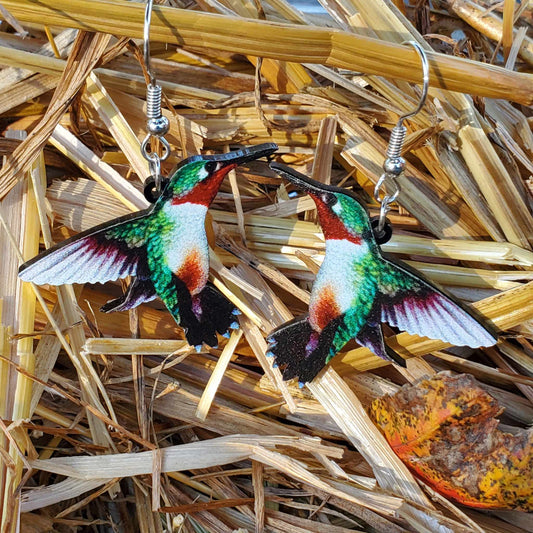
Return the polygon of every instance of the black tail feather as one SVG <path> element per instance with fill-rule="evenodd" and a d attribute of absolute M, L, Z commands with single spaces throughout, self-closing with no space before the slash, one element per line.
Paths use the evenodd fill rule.
<path fill-rule="evenodd" d="M 295 319 L 283 325 L 272 332 L 267 339 L 269 343 L 269 355 L 274 356 L 276 365 L 283 366 L 283 379 L 287 380 L 298 377 L 300 384 L 311 381 L 325 365 L 329 355 L 334 332 L 326 329 L 321 333 L 314 331 L 306 316 Z"/>
<path fill-rule="evenodd" d="M 169 305 L 163 300 L 172 315 L 178 324 L 184 329 L 187 340 L 190 345 L 196 347 L 201 347 L 203 343 L 212 346 L 217 346 L 217 339 L 215 330 L 213 324 L 200 322 L 201 313 L 195 313 L 193 299 L 185 283 L 178 277 L 173 274 L 173 282 L 176 293 L 176 298 L 173 305 Z"/>
<path fill-rule="evenodd" d="M 180 324 L 186 331 L 186 336 L 190 345 L 198 346 L 204 343 L 212 347 L 218 345 L 217 332 L 222 335 L 227 334 L 228 330 L 239 328 L 236 320 L 238 312 L 232 303 L 228 300 L 211 284 L 207 284 L 199 294 L 193 297 L 180 294 Z"/>
<path fill-rule="evenodd" d="M 232 325 L 237 327 L 236 316 L 240 313 L 231 302 L 216 289 L 213 284 L 208 283 L 198 296 L 198 300 L 201 310 L 200 323 L 210 323 L 215 330 L 222 335 L 226 334 Z"/>
<path fill-rule="evenodd" d="M 287 380 L 297 377 L 301 384 L 312 381 L 316 376 L 342 346 L 337 346 L 340 338 L 342 344 L 346 344 L 346 336 L 343 331 L 344 323 L 343 314 L 329 323 L 320 333 L 312 329 L 307 316 L 297 318 L 281 326 L 272 332 L 267 339 L 269 346 L 269 355 L 273 356 L 277 365 L 283 368 L 283 378 Z M 356 339 L 358 343 L 368 348 L 376 355 L 405 367 L 406 363 L 404 359 L 385 344 L 380 322 L 369 321 L 360 332 Z"/>
<path fill-rule="evenodd" d="M 199 347 L 204 343 L 209 346 L 216 347 L 218 343 L 216 333 L 212 325 L 199 322 L 195 317 L 190 320 L 188 315 L 187 317 L 182 317 L 180 325 L 182 326 L 185 332 L 188 343 L 192 346 Z"/>

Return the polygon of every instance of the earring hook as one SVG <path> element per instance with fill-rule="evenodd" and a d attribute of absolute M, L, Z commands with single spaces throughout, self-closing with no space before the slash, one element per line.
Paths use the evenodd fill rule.
<path fill-rule="evenodd" d="M 153 0 L 147 0 L 145 10 L 144 21 L 143 44 L 144 60 L 145 64 L 150 80 L 150 85 L 156 85 L 156 78 L 151 68 L 150 59 L 150 31 L 151 19 L 153 4 Z"/>
<path fill-rule="evenodd" d="M 143 48 L 145 65 L 149 76 L 149 82 L 147 86 L 146 104 L 147 108 L 147 134 L 141 144 L 141 152 L 143 156 L 149 163 L 150 175 L 145 184 L 145 196 L 151 202 L 155 202 L 161 194 L 164 184 L 164 180 L 161 175 L 160 166 L 161 161 L 164 161 L 170 154 L 170 145 L 164 136 L 169 130 L 169 119 L 163 115 L 161 110 L 162 92 L 161 86 L 156 83 L 156 77 L 151 67 L 150 58 L 150 29 L 153 0 L 147 0 L 146 4 L 144 22 L 144 30 L 143 35 L 144 39 Z M 163 152 L 161 156 L 153 149 L 152 139 L 157 138 L 163 147 Z"/>
<path fill-rule="evenodd" d="M 423 75 L 423 85 L 421 97 L 415 109 L 401 116 L 391 132 L 386 158 L 383 165 L 383 173 L 376 184 L 374 191 L 374 197 L 380 205 L 380 213 L 378 218 L 372 221 L 373 228 L 376 238 L 380 244 L 388 241 L 392 233 L 391 227 L 385 228 L 388 222 L 386 217 L 391 205 L 398 197 L 401 191 L 400 185 L 396 179 L 404 172 L 406 161 L 401 155 L 407 130 L 403 123 L 406 119 L 419 113 L 425 104 L 427 98 L 429 86 L 429 63 L 424 49 L 416 41 L 406 41 L 401 44 L 408 44 L 414 47 L 421 59 Z M 384 196 L 380 195 L 385 187 L 390 193 L 385 191 Z"/>
<path fill-rule="evenodd" d="M 423 85 L 422 94 L 418 106 L 414 110 L 403 115 L 399 119 L 398 124 L 402 125 L 404 120 L 415 115 L 419 113 L 425 104 L 427 98 L 429 87 L 429 64 L 425 50 L 421 46 L 418 42 L 414 41 L 405 41 L 401 44 L 408 44 L 415 48 L 421 60 L 423 76 Z"/>

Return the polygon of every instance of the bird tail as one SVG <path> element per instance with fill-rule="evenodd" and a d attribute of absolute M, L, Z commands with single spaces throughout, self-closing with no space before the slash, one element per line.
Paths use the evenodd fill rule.
<path fill-rule="evenodd" d="M 283 367 L 283 379 L 287 380 L 298 377 L 300 386 L 313 380 L 314 378 L 327 363 L 335 353 L 334 342 L 335 333 L 339 325 L 334 320 L 320 333 L 311 328 L 307 314 L 284 324 L 272 332 L 268 337 L 269 349 L 267 355 L 275 358 L 275 364 Z"/>
<path fill-rule="evenodd" d="M 229 338 L 229 331 L 240 327 L 236 317 L 241 312 L 212 285 L 208 283 L 199 294 L 188 298 L 181 298 L 180 315 L 180 325 L 185 329 L 187 341 L 198 349 L 204 343 L 212 347 L 216 347 L 218 343 L 217 338 L 217 333 Z"/>
<path fill-rule="evenodd" d="M 208 283 L 193 302 L 193 306 L 201 323 L 208 325 L 214 330 L 225 337 L 229 336 L 229 330 L 239 328 L 239 324 L 236 317 L 241 314 L 239 310 L 212 284 Z"/>
<path fill-rule="evenodd" d="M 360 344 L 369 348 L 372 352 L 386 360 L 394 362 L 405 367 L 405 360 L 385 344 L 380 323 L 371 317 L 355 337 L 345 314 L 344 314 L 330 321 L 324 329 L 320 332 L 315 331 L 310 324 L 307 315 L 293 320 L 284 324 L 272 332 L 267 339 L 269 343 L 269 351 L 267 355 L 275 358 L 276 365 L 283 366 L 283 378 L 287 380 L 298 377 L 300 386 L 307 382 L 311 382 L 321 370 L 352 337 Z"/>

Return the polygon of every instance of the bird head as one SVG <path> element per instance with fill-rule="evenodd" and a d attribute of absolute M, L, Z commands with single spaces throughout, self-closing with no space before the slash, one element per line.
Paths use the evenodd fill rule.
<path fill-rule="evenodd" d="M 359 244 L 361 239 L 368 238 L 371 231 L 367 210 L 358 198 L 349 191 L 333 186 L 324 184 L 308 177 L 283 164 L 271 163 L 270 167 L 276 172 L 312 197 L 316 205 L 320 223 L 326 240 L 331 239 L 345 239 Z"/>
<path fill-rule="evenodd" d="M 224 177 L 229 172 L 240 164 L 270 155 L 279 148 L 275 143 L 263 143 L 263 144 L 247 147 L 243 149 L 222 154 L 193 156 L 182 161 L 172 172 L 168 183 L 160 200 L 165 201 L 171 200 L 175 204 L 190 202 L 209 206 L 215 197 Z"/>

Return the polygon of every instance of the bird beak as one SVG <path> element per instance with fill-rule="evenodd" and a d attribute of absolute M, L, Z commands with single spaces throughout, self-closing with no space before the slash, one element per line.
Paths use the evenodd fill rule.
<path fill-rule="evenodd" d="M 263 143 L 223 154 L 203 155 L 194 155 L 179 162 L 177 166 L 173 168 L 169 175 L 172 176 L 181 168 L 190 163 L 197 161 L 210 161 L 220 162 L 219 171 L 225 169 L 225 173 L 239 165 L 246 162 L 255 160 L 273 154 L 278 148 L 277 144 L 273 143 Z"/>
<path fill-rule="evenodd" d="M 217 178 L 222 178 L 229 172 L 241 164 L 258 159 L 262 157 L 266 157 L 274 153 L 278 148 L 277 144 L 273 143 L 265 143 L 257 145 L 246 147 L 242 149 L 222 154 L 209 155 L 201 157 L 205 160 L 218 162 L 218 169 L 210 178 L 210 180 L 217 180 Z"/>
<path fill-rule="evenodd" d="M 274 153 L 278 148 L 277 144 L 273 143 L 264 143 L 262 144 L 246 147 L 242 149 L 222 154 L 203 156 L 203 159 L 212 160 L 222 163 L 224 165 L 237 165 L 258 159 L 262 157 L 266 157 Z"/>
<path fill-rule="evenodd" d="M 270 164 L 270 168 L 283 177 L 305 192 L 316 198 L 321 199 L 322 195 L 328 190 L 328 186 L 324 185 L 324 184 L 314 180 L 299 172 L 298 172 L 290 167 L 283 164 L 273 162 Z"/>

